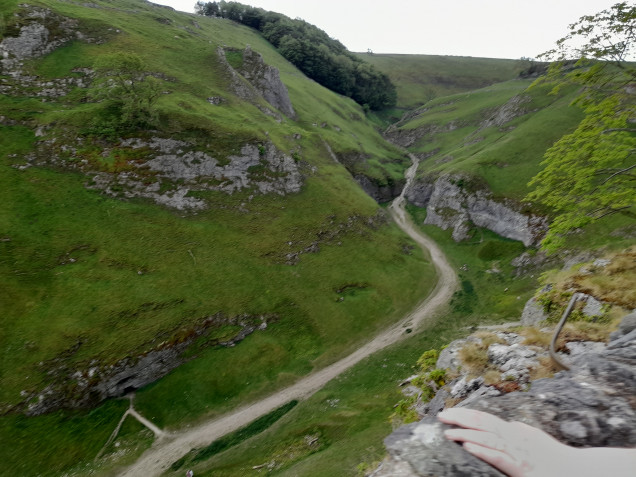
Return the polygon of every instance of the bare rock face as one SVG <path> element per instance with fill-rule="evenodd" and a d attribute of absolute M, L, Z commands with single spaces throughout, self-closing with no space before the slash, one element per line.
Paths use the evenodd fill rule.
<path fill-rule="evenodd" d="M 138 139 L 129 139 L 122 142 L 119 147 L 129 147 L 135 149 L 145 148 L 152 151 L 151 158 L 144 162 L 133 163 L 137 170 L 118 173 L 101 172 L 93 175 L 91 188 L 100 189 L 113 196 L 130 198 L 135 197 L 150 198 L 159 204 L 180 210 L 193 210 L 207 208 L 207 203 L 201 199 L 189 196 L 189 191 L 216 190 L 230 194 L 243 189 L 252 189 L 262 194 L 274 193 L 281 195 L 299 192 L 304 181 L 298 164 L 291 156 L 282 153 L 272 144 L 261 145 L 247 144 L 241 148 L 240 154 L 230 155 L 223 163 L 205 152 L 194 150 L 192 145 L 184 141 L 155 137 L 149 141 Z M 149 174 L 155 180 L 148 180 Z"/>
<path fill-rule="evenodd" d="M 77 21 L 60 16 L 47 9 L 29 6 L 20 11 L 22 25 L 17 35 L 5 37 L 0 44 L 0 63 L 2 72 L 9 74 L 22 66 L 23 61 L 45 55 L 68 42 L 82 36 L 77 30 Z"/>
<path fill-rule="evenodd" d="M 543 217 L 535 215 L 527 215 L 518 211 L 519 207 L 511 201 L 495 201 L 489 191 L 481 189 L 471 190 L 466 186 L 470 179 L 457 175 L 443 175 L 433 181 L 418 182 L 406 192 L 406 198 L 415 205 L 427 208 L 427 216 L 424 223 L 438 226 L 444 230 L 453 229 L 452 238 L 458 242 L 469 237 L 469 233 L 473 225 L 486 228 L 504 237 L 520 241 L 528 246 L 538 243 L 547 232 L 547 220 Z"/>
<path fill-rule="evenodd" d="M 354 179 L 367 194 L 379 203 L 383 203 L 391 201 L 400 195 L 405 186 L 406 182 L 406 178 L 395 179 L 391 177 L 370 177 L 365 174 L 365 165 L 371 156 L 360 151 L 354 151 L 334 153 L 328 143 L 323 141 L 328 152 L 334 161 L 344 166 Z"/>
<path fill-rule="evenodd" d="M 19 27 L 12 26 L 0 43 L 0 74 L 7 77 L 0 79 L 0 94 L 19 95 L 28 90 L 30 96 L 35 96 L 45 98 L 58 98 L 66 95 L 74 86 L 85 88 L 91 83 L 92 71 L 84 68 L 77 69 L 73 72 L 83 74 L 47 80 L 42 80 L 25 72 L 23 68 L 25 61 L 44 56 L 72 41 L 77 40 L 95 43 L 100 41 L 81 32 L 77 20 L 67 18 L 55 13 L 48 9 L 22 4 L 14 19 Z"/>
<path fill-rule="evenodd" d="M 233 68 L 227 61 L 225 51 L 222 47 L 217 50 L 218 57 L 230 73 L 232 78 L 232 86 L 234 93 L 243 99 L 257 104 L 259 97 L 263 98 L 272 106 L 290 118 L 295 118 L 295 112 L 292 105 L 287 88 L 281 80 L 278 69 L 266 64 L 260 54 L 254 51 L 249 46 L 242 52 L 243 58 L 243 64 L 237 69 Z M 276 112 L 261 108 L 263 112 L 269 115 L 277 116 Z"/>
<path fill-rule="evenodd" d="M 450 442 L 443 436 L 443 431 L 451 427 L 440 422 L 434 417 L 428 417 L 417 423 L 411 424 L 400 428 L 385 439 L 385 445 L 392 457 L 382 463 L 379 469 L 371 475 L 375 477 L 383 477 L 444 476 L 467 477 L 478 476 L 505 476 L 487 464 L 462 449 L 459 445 Z"/>
<path fill-rule="evenodd" d="M 521 318 L 521 322 L 522 326 L 536 326 L 541 322 L 547 319 L 548 315 L 545 313 L 543 305 L 537 301 L 535 297 L 531 297 L 526 303 L 523 310 Z"/>
<path fill-rule="evenodd" d="M 106 145 L 102 144 L 99 157 L 83 158 L 80 151 L 86 141 L 79 136 L 73 144 L 60 144 L 54 139 L 45 139 L 40 142 L 36 153 L 25 156 L 26 164 L 16 166 L 23 169 L 33 166 L 51 164 L 85 173 L 90 178 L 86 183 L 87 188 L 102 191 L 109 196 L 126 199 L 139 197 L 151 199 L 158 204 L 178 210 L 195 210 L 208 208 L 208 202 L 190 193 L 200 191 L 219 191 L 230 194 L 247 189 L 255 193 L 284 195 L 300 192 L 304 181 L 303 173 L 313 174 L 316 169 L 281 151 L 272 143 L 244 144 L 238 153 L 213 158 L 204 146 L 186 141 L 160 137 L 123 139 Z M 103 167 L 102 160 L 123 154 L 131 156 L 111 168 Z"/>
<path fill-rule="evenodd" d="M 287 116 L 291 118 L 295 117 L 295 113 L 286 87 L 280 78 L 278 69 L 269 65 L 265 64 L 261 55 L 253 50 L 248 45 L 243 52 L 243 66 L 239 71 L 259 92 L 270 104 Z"/>
<path fill-rule="evenodd" d="M 89 406 L 111 397 L 119 397 L 153 382 L 164 376 L 182 364 L 190 360 L 192 356 L 186 357 L 184 352 L 190 349 L 197 340 L 205 347 L 233 347 L 254 332 L 266 330 L 269 323 L 275 320 L 276 316 L 264 315 L 257 316 L 243 315 L 228 318 L 219 313 L 206 319 L 188 331 L 188 338 L 172 343 L 163 342 L 152 346 L 147 352 L 133 356 L 129 356 L 109 365 L 95 360 L 80 369 L 71 369 L 62 363 L 50 363 L 51 368 L 47 374 L 54 380 L 46 388 L 33 394 L 23 393 L 24 401 L 15 408 L 29 415 L 38 415 L 64 408 L 77 408 Z M 220 339 L 214 339 L 213 331 L 217 328 L 228 324 L 240 328 L 233 336 Z"/>
<path fill-rule="evenodd" d="M 570 355 L 571 370 L 559 372 L 554 378 L 535 380 L 527 392 L 512 392 L 495 397 L 483 396 L 462 401 L 460 405 L 494 414 L 508 421 L 520 421 L 543 430 L 565 444 L 581 447 L 632 447 L 636 444 L 636 345 L 635 312 L 625 317 L 618 331 L 612 334 L 609 345 L 584 346 L 578 351 Z M 461 446 L 444 438 L 443 430 L 451 427 L 440 422 L 430 413 L 420 421 L 398 429 L 385 440 L 389 456 L 372 475 L 376 477 L 401 476 L 405 477 L 426 476 L 498 476 L 505 475 L 464 451 Z M 511 362 L 533 360 L 537 356 L 530 356 L 527 349 L 508 341 L 508 345 L 494 344 L 489 347 L 488 356 L 499 363 L 500 369 L 511 367 Z M 435 414 L 441 409 L 436 405 Z"/>

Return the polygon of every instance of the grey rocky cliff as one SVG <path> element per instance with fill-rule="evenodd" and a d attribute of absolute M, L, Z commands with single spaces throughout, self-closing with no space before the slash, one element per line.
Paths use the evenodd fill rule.
<path fill-rule="evenodd" d="M 26 390 L 21 393 L 24 400 L 10 411 L 21 411 L 28 415 L 38 415 L 64 408 L 78 408 L 91 406 L 108 398 L 121 396 L 156 381 L 184 363 L 196 357 L 196 351 L 206 348 L 235 346 L 252 333 L 266 330 L 269 324 L 277 319 L 272 315 L 253 316 L 249 315 L 241 315 L 229 318 L 218 314 L 207 318 L 193 328 L 186 331 L 186 337 L 172 343 L 164 341 L 156 344 L 150 344 L 150 349 L 144 353 L 126 357 L 112 364 L 107 364 L 94 360 L 82 367 L 72 369 L 62 362 L 42 363 L 48 369 L 47 374 L 53 381 L 43 389 L 36 392 Z M 234 335 L 215 339 L 214 330 L 227 325 L 238 327 Z M 77 349 L 82 346 L 79 342 Z"/>
<path fill-rule="evenodd" d="M 427 215 L 424 223 L 438 226 L 444 230 L 452 229 L 453 240 L 460 241 L 470 237 L 469 232 L 473 226 L 483 227 L 505 237 L 523 242 L 527 246 L 537 244 L 544 236 L 548 227 L 546 219 L 541 216 L 522 213 L 518 204 L 508 200 L 495 200 L 488 190 L 464 186 L 471 180 L 461 175 L 446 174 L 436 178 L 429 178 L 417 181 L 406 193 L 407 201 L 419 207 L 426 207 Z"/>
<path fill-rule="evenodd" d="M 25 72 L 24 67 L 25 61 L 44 56 L 69 43 L 76 40 L 91 43 L 101 43 L 103 39 L 92 37 L 82 32 L 77 20 L 65 17 L 53 12 L 49 9 L 22 4 L 12 20 L 20 27 L 12 26 L 11 31 L 7 31 L 0 44 L 0 74 L 6 76 L 0 79 L 0 94 L 20 95 L 27 91 L 30 96 L 46 98 L 59 98 L 69 93 L 72 87 L 86 88 L 90 84 L 92 73 L 89 69 L 81 68 L 74 70 L 75 75 L 59 78 L 44 80 Z"/>
<path fill-rule="evenodd" d="M 186 141 L 157 137 L 148 139 L 132 138 L 122 140 L 111 147 L 102 147 L 102 156 L 107 157 L 122 150 L 141 151 L 142 158 L 127 162 L 127 168 L 119 172 L 95 171 L 94 165 L 84 158 L 71 161 L 62 158 L 79 156 L 77 151 L 82 145 L 80 137 L 77 144 L 60 146 L 53 140 L 42 140 L 38 154 L 31 156 L 22 168 L 43 163 L 49 163 L 82 171 L 90 177 L 87 188 L 100 190 L 113 197 L 124 198 L 144 197 L 162 205 L 179 210 L 194 210 L 207 208 L 208 204 L 202 199 L 190 196 L 190 192 L 213 190 L 229 194 L 246 189 L 262 194 L 273 194 L 284 195 L 300 192 L 304 181 L 300 163 L 291 156 L 280 151 L 272 143 L 258 144 L 245 144 L 238 153 L 219 159 L 211 156 L 208 151 L 197 149 L 196 145 Z M 305 171 L 312 174 L 316 169 L 306 166 Z"/>
<path fill-rule="evenodd" d="M 295 118 L 295 112 L 292 105 L 287 88 L 280 78 L 278 69 L 265 63 L 261 55 L 253 50 L 248 46 L 242 51 L 243 63 L 241 67 L 236 69 L 229 64 L 226 57 L 226 50 L 218 47 L 217 54 L 219 59 L 231 76 L 231 86 L 234 93 L 241 98 L 258 105 L 258 100 L 262 97 L 272 106 L 290 118 Z M 262 112 L 277 117 L 276 113 L 268 108 L 261 107 Z"/>
<path fill-rule="evenodd" d="M 286 87 L 280 78 L 278 69 L 269 65 L 265 64 L 261 55 L 253 50 L 248 45 L 243 52 L 243 66 L 238 70 L 257 90 L 270 104 L 287 116 L 291 118 L 295 118 L 295 113 Z"/>
<path fill-rule="evenodd" d="M 573 347 L 570 351 L 571 370 L 558 372 L 553 378 L 535 380 L 527 392 L 512 392 L 498 396 L 479 396 L 475 399 L 466 398 L 460 405 L 494 414 L 508 421 L 520 421 L 543 430 L 560 441 L 572 446 L 599 447 L 636 447 L 636 342 L 636 311 L 625 317 L 618 331 L 612 334 L 608 345 L 597 343 L 593 346 Z M 484 462 L 471 456 L 458 445 L 444 438 L 443 430 L 451 427 L 439 422 L 434 416 L 439 411 L 439 407 L 420 421 L 398 429 L 384 441 L 390 455 L 371 476 L 378 477 L 401 476 L 405 477 L 426 476 L 499 476 L 504 475 Z M 526 351 L 508 353 L 513 345 L 500 345 L 496 346 L 507 353 L 494 353 L 502 363 L 535 358 L 522 356 Z"/>
<path fill-rule="evenodd" d="M 23 65 L 23 61 L 46 55 L 65 44 L 75 39 L 84 37 L 77 29 L 78 25 L 77 21 L 60 16 L 47 9 L 25 5 L 19 13 L 22 23 L 16 36 L 6 36 L 0 43 L 0 71 L 10 74 Z"/>

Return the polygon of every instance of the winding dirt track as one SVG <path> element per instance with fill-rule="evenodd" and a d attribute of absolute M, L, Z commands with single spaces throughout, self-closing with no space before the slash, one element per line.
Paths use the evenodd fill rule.
<path fill-rule="evenodd" d="M 431 294 L 408 315 L 398 323 L 387 329 L 353 353 L 325 368 L 315 372 L 301 379 L 293 385 L 257 402 L 240 408 L 224 416 L 203 423 L 195 427 L 161 438 L 132 465 L 121 474 L 122 477 L 146 477 L 159 475 L 173 463 L 194 448 L 205 446 L 226 434 L 245 426 L 254 420 L 294 399 L 301 400 L 309 397 L 331 380 L 370 355 L 404 338 L 406 328 L 416 329 L 426 320 L 432 317 L 438 309 L 449 301 L 457 286 L 457 276 L 436 244 L 416 229 L 406 215 L 404 208 L 404 194 L 414 177 L 417 167 L 417 159 L 411 156 L 414 165 L 406 172 L 407 184 L 401 196 L 395 199 L 389 208 L 391 214 L 397 224 L 429 254 L 438 274 L 438 282 Z"/>

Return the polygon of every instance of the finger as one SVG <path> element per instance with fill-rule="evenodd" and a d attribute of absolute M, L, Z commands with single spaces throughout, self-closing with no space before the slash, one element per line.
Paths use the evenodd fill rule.
<path fill-rule="evenodd" d="M 464 449 L 473 455 L 481 459 L 500 470 L 509 475 L 522 475 L 520 466 L 515 461 L 512 457 L 504 452 L 467 442 L 464 445 Z"/>
<path fill-rule="evenodd" d="M 452 429 L 444 431 L 444 434 L 447 439 L 463 442 L 467 442 L 476 444 L 493 449 L 501 451 L 506 451 L 507 449 L 505 440 L 502 439 L 493 433 L 469 429 Z"/>
<path fill-rule="evenodd" d="M 444 423 L 457 425 L 462 427 L 493 432 L 499 434 L 501 429 L 505 427 L 507 422 L 491 414 L 485 412 L 462 408 L 453 408 L 445 410 L 438 414 L 438 419 Z"/>

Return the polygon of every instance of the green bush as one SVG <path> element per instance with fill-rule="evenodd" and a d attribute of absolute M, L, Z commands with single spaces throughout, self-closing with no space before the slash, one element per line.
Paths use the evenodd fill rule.
<path fill-rule="evenodd" d="M 434 349 L 430 349 L 432 350 L 425 351 L 420 357 L 417 362 L 417 363 L 424 371 L 434 367 L 436 363 L 439 356 L 439 352 Z"/>
<path fill-rule="evenodd" d="M 508 241 L 493 240 L 485 242 L 478 252 L 478 258 L 484 261 L 491 261 L 500 259 L 509 255 L 519 254 L 524 251 L 524 247 L 521 242 L 513 241 Z"/>

